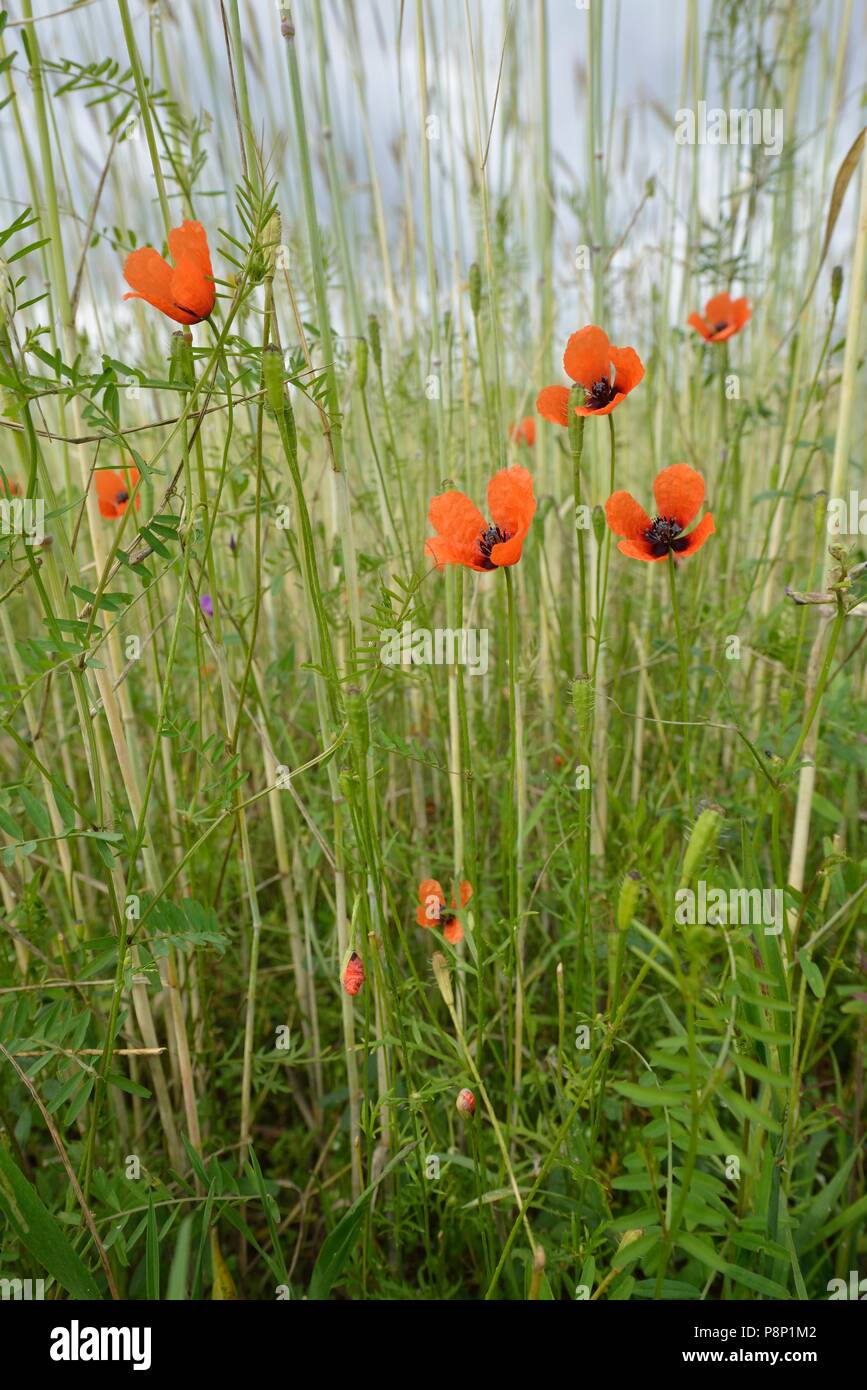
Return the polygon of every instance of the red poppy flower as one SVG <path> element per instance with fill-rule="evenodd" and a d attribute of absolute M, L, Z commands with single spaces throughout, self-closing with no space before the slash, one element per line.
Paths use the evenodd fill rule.
<path fill-rule="evenodd" d="M 531 415 L 523 419 L 518 425 L 512 424 L 509 429 L 509 438 L 514 443 L 524 443 L 529 447 L 533 448 L 536 438 L 536 421 Z"/>
<path fill-rule="evenodd" d="M 16 496 L 20 494 L 20 488 L 16 480 L 0 474 L 0 493 L 10 496 Z"/>
<path fill-rule="evenodd" d="M 697 515 L 704 499 L 705 485 L 702 476 L 688 465 L 680 463 L 666 468 L 655 479 L 653 487 L 658 515 L 652 520 L 638 502 L 627 491 L 618 491 L 610 496 L 605 507 L 607 523 L 614 534 L 624 538 L 618 542 L 618 549 L 625 555 L 644 561 L 652 562 L 665 559 L 671 551 L 680 560 L 696 552 L 715 531 L 714 518 L 709 512 L 688 535 L 683 533 Z"/>
<path fill-rule="evenodd" d="M 697 330 L 705 340 L 713 342 L 725 341 L 743 328 L 751 317 L 751 308 L 747 298 L 732 300 L 726 291 L 713 297 L 706 303 L 704 317 L 695 312 L 689 316 L 688 324 Z"/>
<path fill-rule="evenodd" d="M 105 517 L 118 518 L 126 511 L 129 499 L 139 480 L 138 469 L 132 468 L 121 472 L 110 470 L 99 470 L 94 477 L 100 513 Z M 140 509 L 141 499 L 137 494 L 135 501 L 136 510 Z"/>
<path fill-rule="evenodd" d="M 440 926 L 446 939 L 451 945 L 457 945 L 463 938 L 464 933 L 460 923 L 454 914 L 456 907 L 454 895 L 451 900 L 452 912 L 443 915 L 442 909 L 447 901 L 440 884 L 437 880 L 426 879 L 419 886 L 418 892 L 419 900 L 416 917 L 417 923 L 424 928 Z M 462 881 L 459 886 L 461 908 L 465 907 L 472 896 L 473 890 L 468 881 Z"/>
<path fill-rule="evenodd" d="M 363 964 L 357 953 L 353 952 L 346 967 L 343 977 L 343 986 L 346 993 L 355 997 L 360 991 L 365 981 L 365 974 Z"/>
<path fill-rule="evenodd" d="M 563 359 L 564 369 L 573 382 L 581 386 L 586 393 L 584 405 L 575 408 L 579 416 L 608 415 L 644 377 L 644 366 L 632 347 L 619 348 L 612 346 L 602 328 L 590 325 L 570 336 Z M 561 386 L 548 386 L 537 397 L 537 410 L 545 419 L 565 427 L 568 423 L 569 388 Z"/>
<path fill-rule="evenodd" d="M 489 525 L 474 503 L 461 492 L 452 489 L 433 498 L 429 510 L 429 521 L 438 534 L 428 539 L 425 549 L 434 559 L 439 567 L 456 563 L 481 572 L 512 565 L 520 561 L 523 545 L 536 509 L 532 477 L 524 467 L 516 465 L 497 473 L 488 484 L 487 503 L 493 522 Z"/>
<path fill-rule="evenodd" d="M 198 323 L 210 315 L 214 306 L 216 294 L 206 233 L 200 222 L 186 222 L 170 231 L 168 237 L 169 250 L 175 264 L 173 269 L 153 247 L 140 248 L 129 255 L 124 265 L 124 276 L 133 291 L 125 295 L 123 299 L 142 298 L 173 320 L 188 325 Z"/>

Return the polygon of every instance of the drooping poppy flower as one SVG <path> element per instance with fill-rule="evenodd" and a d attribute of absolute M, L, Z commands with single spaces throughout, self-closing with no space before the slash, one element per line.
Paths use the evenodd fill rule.
<path fill-rule="evenodd" d="M 618 543 L 618 549 L 627 556 L 649 562 L 665 560 L 670 551 L 680 560 L 696 552 L 715 531 L 714 517 L 708 512 L 690 534 L 683 534 L 698 513 L 704 499 L 705 485 L 702 476 L 688 465 L 680 463 L 669 466 L 656 477 L 653 487 L 658 515 L 652 520 L 641 505 L 627 491 L 618 491 L 610 496 L 605 507 L 606 518 L 612 533 L 623 538 Z"/>
<path fill-rule="evenodd" d="M 206 233 L 201 223 L 185 221 L 181 226 L 170 230 L 168 237 L 169 251 L 175 263 L 174 268 L 152 247 L 143 247 L 132 252 L 125 261 L 124 276 L 133 291 L 124 295 L 124 299 L 142 298 L 174 321 L 187 325 L 196 324 L 209 316 L 213 310 L 216 294 Z"/>
<path fill-rule="evenodd" d="M 470 1119 L 474 1116 L 476 1104 L 475 1097 L 472 1091 L 468 1088 L 462 1088 L 459 1093 L 456 1099 L 456 1107 L 460 1115 L 466 1119 Z"/>
<path fill-rule="evenodd" d="M 346 993 L 351 996 L 356 996 L 360 991 L 365 981 L 365 974 L 363 964 L 357 953 L 353 952 L 345 969 L 343 977 L 343 986 Z"/>
<path fill-rule="evenodd" d="M 460 491 L 450 490 L 433 498 L 429 510 L 429 521 L 438 534 L 428 539 L 425 549 L 440 567 L 450 564 L 460 564 L 479 572 L 516 564 L 521 558 L 522 548 L 536 509 L 532 477 L 525 467 L 515 465 L 497 473 L 487 485 L 487 506 L 493 521 L 489 524 L 474 503 Z"/>
<path fill-rule="evenodd" d="M 741 330 L 751 317 L 751 307 L 747 298 L 731 299 L 728 293 L 724 292 L 713 297 L 707 302 L 703 316 L 693 312 L 689 317 L 688 324 L 699 332 L 704 339 L 711 342 L 723 342 Z"/>
<path fill-rule="evenodd" d="M 523 443 L 532 449 L 536 440 L 536 422 L 532 416 L 527 416 L 518 425 L 512 424 L 509 428 L 509 438 L 514 443 Z"/>
<path fill-rule="evenodd" d="M 140 479 L 138 469 L 130 468 L 120 472 L 112 470 L 100 470 L 95 475 L 96 492 L 101 515 L 108 518 L 118 518 L 126 511 L 130 497 Z M 140 509 L 141 499 L 137 494 L 135 501 L 136 510 Z"/>
<path fill-rule="evenodd" d="M 640 383 L 644 375 L 644 367 L 633 347 L 618 348 L 611 345 L 605 332 L 597 326 L 590 325 L 571 335 L 566 346 L 563 361 L 566 374 L 585 390 L 585 403 L 575 409 L 578 416 L 607 415 Z M 565 427 L 568 423 L 569 389 L 563 386 L 548 386 L 537 397 L 537 410 L 545 419 Z"/>
<path fill-rule="evenodd" d="M 437 880 L 426 879 L 421 882 L 418 890 L 419 904 L 417 908 L 416 918 L 418 925 L 427 928 L 440 927 L 446 940 L 453 945 L 457 945 L 463 938 L 464 934 L 461 924 L 455 915 L 456 905 L 454 894 L 451 899 L 451 912 L 444 914 L 442 910 L 445 906 L 446 899 L 440 884 Z M 473 893 L 472 887 L 468 881 L 461 881 L 459 888 L 461 907 L 466 907 Z"/>

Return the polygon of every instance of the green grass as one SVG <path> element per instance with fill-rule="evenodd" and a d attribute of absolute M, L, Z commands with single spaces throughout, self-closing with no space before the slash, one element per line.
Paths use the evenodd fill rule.
<path fill-rule="evenodd" d="M 178 14 L 126 0 L 42 19 L 26 1 L 0 37 L 0 154 L 7 187 L 0 359 L 2 469 L 21 497 L 45 502 L 45 544 L 0 536 L 0 1278 L 46 1278 L 49 1297 L 456 1299 L 819 1299 L 865 1261 L 865 605 L 864 536 L 829 536 L 825 503 L 863 487 L 867 160 L 856 144 L 864 41 L 853 6 L 681 1 L 670 28 L 674 90 L 635 90 L 647 30 L 634 1 L 563 14 L 552 4 L 300 4 L 278 11 L 235 0 Z M 538 507 L 516 567 L 436 570 L 425 553 L 430 498 L 453 485 L 484 507 L 488 479 L 518 462 L 531 471 Z M 601 509 L 618 488 L 652 508 L 653 478 L 675 461 L 701 472 L 717 532 L 683 563 L 643 564 L 620 553 Z M 509 436 L 561 370 L 566 337 L 591 322 L 640 354 L 645 378 L 611 414 L 561 428 L 539 418 L 532 447 Z M 124 257 L 187 218 L 207 228 L 219 298 L 212 318 L 187 331 L 139 301 L 122 302 Z M 784 111 L 783 151 L 676 143 L 675 111 L 697 104 Z M 408 619 L 417 628 L 486 631 L 488 669 L 382 663 L 382 641 Z M 781 929 L 682 921 L 683 894 L 778 891 Z M 459 945 L 415 922 L 422 880 L 473 884 Z M 753 318 L 726 343 L 704 343 L 685 321 L 722 289 L 750 297 Z M 136 464 L 139 508 L 101 516 L 94 471 Z M 352 951 L 367 977 L 353 997 L 340 984 Z M 455 1107 L 463 1087 L 476 1096 L 471 1119 Z"/>

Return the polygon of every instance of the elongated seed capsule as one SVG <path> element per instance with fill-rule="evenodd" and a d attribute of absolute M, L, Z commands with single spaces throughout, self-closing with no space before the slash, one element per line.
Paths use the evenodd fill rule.
<path fill-rule="evenodd" d="M 481 288 L 482 284 L 480 266 L 474 262 L 471 266 L 469 272 L 469 294 L 471 309 L 474 317 L 478 317 L 480 311 L 481 299 Z"/>
<path fill-rule="evenodd" d="M 359 388 L 362 392 L 366 389 L 368 368 L 368 344 L 366 339 L 362 337 L 357 341 L 356 348 L 356 368 Z"/>
<path fill-rule="evenodd" d="M 345 709 L 351 737 L 361 763 L 366 758 L 369 745 L 369 725 L 368 708 L 363 693 L 359 687 L 353 685 L 346 688 L 345 703 Z"/>
<path fill-rule="evenodd" d="M 377 370 L 381 370 L 382 360 L 381 339 L 378 317 L 374 314 L 370 314 L 368 320 L 368 339 L 371 353 L 376 366 Z"/>
<path fill-rule="evenodd" d="M 583 450 L 583 444 L 585 421 L 585 417 L 577 415 L 576 408 L 584 405 L 586 394 L 582 386 L 576 384 L 570 389 L 568 404 L 568 432 L 573 462 L 577 465 L 580 461 Z"/>
<path fill-rule="evenodd" d="M 597 543 L 600 547 L 604 540 L 607 527 L 604 510 L 601 505 L 597 504 L 593 507 L 592 518 L 592 522 L 594 534 Z"/>
<path fill-rule="evenodd" d="M 707 807 L 699 816 L 694 826 L 685 850 L 680 884 L 686 885 L 691 882 L 702 862 L 716 843 L 723 817 L 719 810 Z"/>
<path fill-rule="evenodd" d="M 628 929 L 635 914 L 640 892 L 641 884 L 640 875 L 634 870 L 630 870 L 626 875 L 621 885 L 616 912 L 616 924 L 619 932 L 624 932 Z"/>
<path fill-rule="evenodd" d="M 594 690 L 589 676 L 581 675 L 574 680 L 572 686 L 572 702 L 577 721 L 579 749 L 589 748 L 595 702 Z"/>
<path fill-rule="evenodd" d="M 276 413 L 283 411 L 285 405 L 289 404 L 287 395 L 284 390 L 284 363 L 282 354 L 276 345 L 271 344 L 264 351 L 262 355 L 262 379 L 268 406 Z"/>

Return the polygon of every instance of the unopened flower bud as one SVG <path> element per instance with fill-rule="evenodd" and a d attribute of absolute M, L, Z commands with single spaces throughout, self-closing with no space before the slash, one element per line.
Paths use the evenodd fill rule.
<path fill-rule="evenodd" d="M 476 1103 L 474 1094 L 469 1088 L 462 1088 L 459 1093 L 456 1099 L 456 1107 L 460 1115 L 466 1119 L 470 1119 L 474 1117 Z"/>
<path fill-rule="evenodd" d="M 365 974 L 363 964 L 357 953 L 353 952 L 346 967 L 343 977 L 343 985 L 345 992 L 351 996 L 355 996 L 360 992 L 365 980 Z"/>

